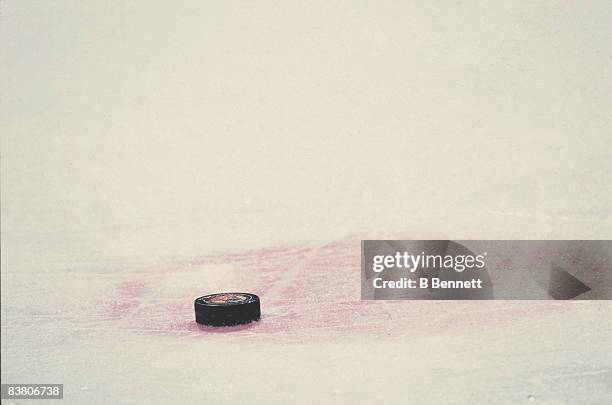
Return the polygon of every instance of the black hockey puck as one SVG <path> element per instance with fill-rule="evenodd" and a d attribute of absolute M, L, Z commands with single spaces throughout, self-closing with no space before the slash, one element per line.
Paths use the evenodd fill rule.
<path fill-rule="evenodd" d="M 214 326 L 229 326 L 249 323 L 260 319 L 260 301 L 258 296 L 250 293 L 242 293 L 232 292 L 230 293 L 219 293 L 203 296 L 196 299 L 194 303 L 196 323 Z"/>

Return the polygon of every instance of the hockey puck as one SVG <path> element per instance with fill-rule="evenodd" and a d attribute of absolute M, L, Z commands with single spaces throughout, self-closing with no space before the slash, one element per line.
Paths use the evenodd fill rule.
<path fill-rule="evenodd" d="M 240 293 L 232 292 L 230 293 L 219 293 L 207 295 L 197 298 L 194 303 L 196 323 L 214 326 L 230 326 L 249 323 L 260 319 L 260 301 L 258 296 L 250 293 Z"/>

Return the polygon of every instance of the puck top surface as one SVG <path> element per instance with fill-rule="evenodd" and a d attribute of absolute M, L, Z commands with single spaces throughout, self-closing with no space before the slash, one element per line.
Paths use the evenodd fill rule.
<path fill-rule="evenodd" d="M 245 304 L 257 300 L 257 296 L 252 294 L 244 293 L 218 293 L 204 296 L 197 299 L 197 302 L 202 305 L 236 305 Z"/>

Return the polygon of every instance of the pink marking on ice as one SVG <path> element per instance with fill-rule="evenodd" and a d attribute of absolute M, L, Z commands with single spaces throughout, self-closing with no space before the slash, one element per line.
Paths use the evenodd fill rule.
<path fill-rule="evenodd" d="M 360 301 L 360 241 L 338 241 L 318 246 L 265 249 L 233 254 L 201 256 L 188 262 L 176 263 L 151 272 L 145 279 L 137 279 L 117 285 L 114 295 L 116 299 L 106 306 L 107 315 L 117 320 L 130 329 L 177 335 L 216 334 L 282 336 L 298 335 L 303 338 L 353 334 L 398 335 L 404 334 L 415 328 L 434 331 L 445 328 L 488 324 L 528 316 L 533 317 L 542 312 L 559 311 L 565 308 L 554 302 L 536 302 L 480 301 L 476 303 L 465 301 Z M 193 300 L 204 293 L 186 288 L 182 291 L 174 291 L 180 299 L 156 295 L 152 292 L 156 284 L 156 273 L 175 275 L 178 279 L 185 268 L 199 267 L 204 281 L 213 272 L 218 278 L 219 264 L 233 267 L 244 292 L 251 292 L 260 296 L 262 303 L 262 319 L 254 323 L 232 327 L 205 327 L 194 322 Z"/>
<path fill-rule="evenodd" d="M 119 296 L 125 299 L 133 299 L 142 296 L 145 292 L 147 288 L 147 283 L 138 279 L 137 281 L 131 281 L 123 282 L 117 286 L 117 291 Z"/>
<path fill-rule="evenodd" d="M 116 299 L 109 302 L 109 315 L 120 318 L 127 317 L 129 314 L 134 312 L 140 306 L 140 298 L 146 293 L 147 285 L 144 281 L 138 280 L 133 281 L 121 282 L 116 288 Z"/>

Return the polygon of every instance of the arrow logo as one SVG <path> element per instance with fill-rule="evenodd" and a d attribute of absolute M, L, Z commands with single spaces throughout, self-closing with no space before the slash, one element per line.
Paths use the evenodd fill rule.
<path fill-rule="evenodd" d="M 548 292 L 551 297 L 556 300 L 567 300 L 572 299 L 590 290 L 590 288 L 568 272 L 553 262 L 551 262 L 551 266 L 549 279 Z"/>

